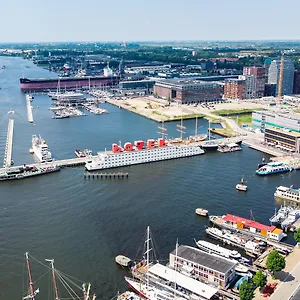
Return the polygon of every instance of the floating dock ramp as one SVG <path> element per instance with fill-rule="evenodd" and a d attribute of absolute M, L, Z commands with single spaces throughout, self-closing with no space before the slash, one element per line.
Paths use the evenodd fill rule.
<path fill-rule="evenodd" d="M 33 116 L 31 102 L 32 96 L 28 94 L 26 96 L 27 113 L 28 117 L 28 121 L 31 123 L 33 123 Z"/>
<path fill-rule="evenodd" d="M 5 150 L 3 166 L 3 168 L 9 168 L 12 164 L 12 156 L 13 138 L 14 120 L 15 119 L 9 119 L 8 126 L 6 143 Z"/>

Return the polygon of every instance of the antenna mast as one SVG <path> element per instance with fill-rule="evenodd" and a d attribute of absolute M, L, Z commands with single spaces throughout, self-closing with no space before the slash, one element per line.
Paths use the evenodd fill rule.
<path fill-rule="evenodd" d="M 282 95 L 283 79 L 284 63 L 284 57 L 283 55 L 281 56 L 280 67 L 279 81 L 278 86 L 278 101 L 280 105 L 281 102 Z"/>
<path fill-rule="evenodd" d="M 52 271 L 53 282 L 55 294 L 55 300 L 59 300 L 58 291 L 56 280 L 55 272 L 54 263 L 54 259 L 44 259 L 49 262 L 50 262 Z"/>

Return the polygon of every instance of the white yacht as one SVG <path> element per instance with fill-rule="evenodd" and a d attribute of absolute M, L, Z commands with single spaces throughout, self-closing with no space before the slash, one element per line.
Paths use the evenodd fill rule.
<path fill-rule="evenodd" d="M 52 158 L 51 152 L 49 150 L 45 140 L 41 138 L 40 134 L 39 136 L 33 135 L 32 138 L 32 149 L 30 149 L 30 152 L 35 154 L 37 158 L 38 158 L 40 162 L 45 162 L 54 160 Z"/>
<path fill-rule="evenodd" d="M 216 254 L 223 257 L 228 258 L 239 259 L 241 258 L 241 254 L 238 251 L 234 250 L 230 250 L 222 247 L 218 245 L 201 240 L 197 241 L 195 240 L 196 245 L 202 250 L 206 252 Z"/>
<path fill-rule="evenodd" d="M 107 151 L 100 153 L 99 152 L 97 157 L 87 162 L 85 166 L 88 171 L 127 166 L 137 164 L 147 163 L 179 158 L 188 157 L 206 153 L 199 147 L 192 143 L 190 144 L 179 144 L 179 145 L 168 142 L 161 138 L 156 141 L 152 139 L 147 141 L 146 146 L 144 141 L 135 141 L 134 146 L 130 143 L 125 143 L 123 148 L 116 144 L 112 144 L 112 151 Z"/>
<path fill-rule="evenodd" d="M 292 225 L 299 219 L 300 215 L 300 210 L 297 210 L 295 209 L 289 213 L 287 217 L 281 224 L 282 229 L 286 229 L 288 226 Z"/>
<path fill-rule="evenodd" d="M 292 186 L 290 187 L 278 186 L 274 194 L 274 196 L 280 198 L 295 202 L 300 203 L 300 188 L 296 189 Z"/>

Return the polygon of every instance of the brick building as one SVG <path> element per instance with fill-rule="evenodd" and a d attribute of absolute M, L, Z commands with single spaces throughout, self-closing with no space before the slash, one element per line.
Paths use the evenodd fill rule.
<path fill-rule="evenodd" d="M 165 80 L 156 81 L 154 88 L 154 93 L 159 97 L 171 100 L 178 101 L 184 104 L 187 103 L 193 103 L 210 102 L 217 101 L 221 99 L 221 87 L 218 83 L 210 82 L 206 82 L 194 80 L 179 79 L 171 79 Z"/>
<path fill-rule="evenodd" d="M 244 99 L 245 97 L 245 91 L 246 83 L 245 79 L 227 79 L 225 80 L 224 93 L 224 98 L 227 99 Z"/>

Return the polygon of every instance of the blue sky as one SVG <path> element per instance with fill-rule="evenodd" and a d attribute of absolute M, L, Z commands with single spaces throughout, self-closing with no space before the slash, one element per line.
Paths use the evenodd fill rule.
<path fill-rule="evenodd" d="M 111 41 L 184 40 L 265 40 L 300 39 L 298 15 L 300 10 L 300 0 L 294 0 L 238 0 L 119 0 L 5 0 L 1 2 L 0 33 L 0 42 L 33 42 L 62 41 Z"/>

